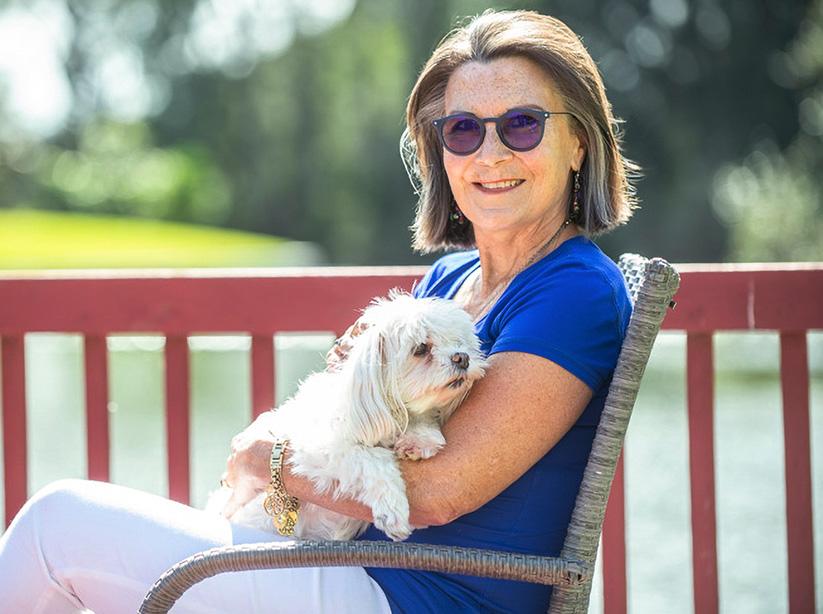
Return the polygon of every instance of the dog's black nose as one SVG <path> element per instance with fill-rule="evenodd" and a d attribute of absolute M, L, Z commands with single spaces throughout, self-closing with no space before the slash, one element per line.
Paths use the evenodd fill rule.
<path fill-rule="evenodd" d="M 452 355 L 451 359 L 454 364 L 461 369 L 467 369 L 469 365 L 469 357 L 467 353 L 462 352 L 458 352 Z"/>

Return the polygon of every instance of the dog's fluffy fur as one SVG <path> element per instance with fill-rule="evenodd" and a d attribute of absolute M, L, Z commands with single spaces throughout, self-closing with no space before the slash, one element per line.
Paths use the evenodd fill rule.
<path fill-rule="evenodd" d="M 317 490 L 360 501 L 372 509 L 375 525 L 394 540 L 404 540 L 410 533 L 409 506 L 396 458 L 422 459 L 432 457 L 446 442 L 439 428 L 463 400 L 474 382 L 483 375 L 485 364 L 470 316 L 453 302 L 441 299 L 415 299 L 409 295 L 395 292 L 387 300 L 379 299 L 366 309 L 361 320 L 369 326 L 353 340 L 349 355 L 339 371 L 315 373 L 302 382 L 295 396 L 267 415 L 270 431 L 291 441 L 286 459 L 292 472 L 311 479 Z M 357 536 L 367 524 L 303 501 L 295 534 L 299 538 L 344 540 Z M 231 521 L 273 531 L 272 524 L 262 507 L 262 494 L 232 515 Z M 212 497 L 207 508 L 221 511 L 231 493 L 226 487 Z"/>

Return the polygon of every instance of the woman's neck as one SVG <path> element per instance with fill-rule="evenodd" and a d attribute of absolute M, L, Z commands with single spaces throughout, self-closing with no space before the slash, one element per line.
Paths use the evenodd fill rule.
<path fill-rule="evenodd" d="M 538 259 L 548 254 L 564 241 L 580 233 L 574 223 L 563 227 L 564 220 L 553 218 L 549 221 L 536 224 L 531 228 L 512 233 L 484 233 L 476 231 L 475 238 L 480 260 L 481 290 L 484 294 L 490 292 L 497 286 L 508 281 L 522 270 Z"/>

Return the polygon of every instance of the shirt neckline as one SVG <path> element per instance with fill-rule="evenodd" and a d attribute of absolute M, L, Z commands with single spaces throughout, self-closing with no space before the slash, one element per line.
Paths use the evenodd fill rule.
<path fill-rule="evenodd" d="M 524 273 L 540 263 L 552 258 L 562 250 L 566 245 L 581 239 L 586 239 L 585 235 L 580 234 L 566 240 L 549 253 L 529 265 L 515 275 L 512 279 L 508 286 L 481 318 L 477 322 L 483 321 L 486 317 L 509 290 L 517 279 Z M 451 287 L 446 297 L 448 299 L 453 299 L 459 290 L 470 276 L 480 268 L 479 252 L 475 248 L 473 257 L 467 263 L 466 269 L 459 274 L 457 280 Z"/>

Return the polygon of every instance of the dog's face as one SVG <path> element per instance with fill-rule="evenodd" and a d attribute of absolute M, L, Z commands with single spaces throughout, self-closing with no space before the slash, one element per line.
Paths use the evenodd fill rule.
<path fill-rule="evenodd" d="M 486 361 L 481 352 L 470 316 L 451 301 L 440 299 L 416 299 L 408 295 L 395 292 L 387 300 L 379 299 L 365 311 L 361 319 L 368 327 L 355 341 L 349 359 L 360 397 L 367 397 L 368 402 L 360 404 L 363 415 L 358 417 L 358 424 L 371 426 L 364 431 L 385 435 L 389 429 L 403 431 L 410 416 L 436 411 L 439 421 L 445 420 L 465 397 L 473 383 L 483 375 Z"/>
<path fill-rule="evenodd" d="M 388 301 L 371 308 L 383 312 L 377 325 L 381 330 L 386 377 L 395 382 L 401 399 L 411 414 L 422 414 L 434 408 L 449 408 L 449 413 L 463 399 L 473 383 L 483 375 L 486 362 L 481 352 L 470 316 L 453 302 L 441 299 L 415 299 L 407 295 L 395 294 Z M 366 315 L 367 320 L 371 315 L 367 310 Z"/>

